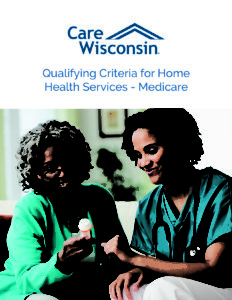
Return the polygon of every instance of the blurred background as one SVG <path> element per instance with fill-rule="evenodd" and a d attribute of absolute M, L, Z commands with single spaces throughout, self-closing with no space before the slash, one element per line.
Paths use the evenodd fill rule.
<path fill-rule="evenodd" d="M 122 139 L 121 134 L 123 131 L 125 118 L 139 110 L 132 109 L 105 109 L 101 110 L 95 109 L 48 109 L 44 110 L 34 109 L 2 109 L 0 112 L 0 200 L 10 200 L 14 201 L 20 198 L 23 194 L 17 180 L 16 165 L 15 155 L 17 150 L 20 138 L 39 123 L 54 119 L 61 121 L 66 120 L 76 127 L 80 128 L 91 148 L 92 160 L 94 168 L 90 173 L 91 177 L 87 182 L 93 182 L 102 184 L 112 191 L 116 201 L 130 201 L 139 200 L 148 192 L 153 188 L 146 174 L 137 168 L 129 159 L 121 148 Z M 197 109 L 187 109 L 195 118 L 202 134 L 205 153 L 197 167 L 202 168 L 208 166 L 212 166 L 232 176 L 232 110 L 224 109 L 217 110 L 213 109 Z"/>

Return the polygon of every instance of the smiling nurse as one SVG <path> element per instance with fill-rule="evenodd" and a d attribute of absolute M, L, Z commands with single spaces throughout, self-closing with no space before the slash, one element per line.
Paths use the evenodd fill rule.
<path fill-rule="evenodd" d="M 163 146 L 158 145 L 155 137 L 149 134 L 149 132 L 145 129 L 137 129 L 133 134 L 132 138 L 132 142 L 134 146 L 135 152 L 137 156 L 137 166 L 146 172 L 150 178 L 153 184 L 157 184 L 160 182 L 162 175 L 162 160 L 164 152 Z"/>
<path fill-rule="evenodd" d="M 231 178 L 211 167 L 201 170 L 194 168 L 204 152 L 199 130 L 196 121 L 185 109 L 149 109 L 129 117 L 126 121 L 122 147 L 139 168 L 147 173 L 152 183 L 156 185 L 154 189 L 139 202 L 131 244 L 131 248 L 137 251 L 126 252 L 120 245 L 120 236 L 116 235 L 113 239 L 102 245 L 107 254 L 114 253 L 120 260 L 130 264 L 132 268 L 131 271 L 119 275 L 116 280 L 111 283 L 109 290 L 112 299 L 117 299 L 152 300 L 204 300 L 208 298 L 215 300 L 221 299 L 228 300 L 232 298 L 232 281 L 227 270 L 232 268 L 232 226 L 231 197 Z"/>

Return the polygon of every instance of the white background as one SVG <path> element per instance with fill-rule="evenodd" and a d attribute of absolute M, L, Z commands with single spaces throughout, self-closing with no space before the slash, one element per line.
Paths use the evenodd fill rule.
<path fill-rule="evenodd" d="M 231 16 L 230 1 L 176 1 L 88 1 L 55 1 L 5 1 L 1 9 L 1 89 L 0 108 L 7 108 L 122 108 L 167 107 L 226 108 L 231 107 L 231 55 L 232 51 L 231 40 Z M 45 93 L 42 72 L 44 68 L 63 70 L 64 68 L 95 69 L 104 67 L 110 69 L 115 68 L 124 70 L 131 69 L 155 69 L 159 67 L 174 70 L 187 70 L 191 71 L 191 77 L 188 81 L 190 91 L 183 93 L 163 93 L 130 91 L 126 93 L 69 93 Z M 67 31 L 70 26 L 76 26 L 83 29 L 101 29 L 104 33 L 104 38 L 130 25 L 134 22 L 163 37 L 164 41 L 158 41 L 160 55 L 83 55 L 80 51 L 76 40 L 70 40 L 67 36 Z M 134 32 L 130 37 L 132 41 L 144 43 L 144 38 Z"/>
<path fill-rule="evenodd" d="M 231 155 L 232 151 L 232 119 L 231 82 L 232 58 L 231 31 L 232 25 L 230 1 L 188 1 L 184 0 L 156 1 L 63 1 L 43 0 L 38 2 L 32 1 L 6 1 L 1 6 L 0 16 L 1 34 L 0 61 L 1 71 L 0 108 L 35 109 L 78 108 L 128 108 L 135 109 L 153 107 L 184 107 L 192 113 L 198 122 L 205 146 L 205 153 L 200 167 L 211 165 L 231 175 L 232 171 Z M 165 68 L 169 70 L 189 70 L 192 76 L 187 81 L 190 91 L 183 93 L 165 93 L 132 91 L 116 93 L 99 92 L 87 93 L 45 93 L 42 72 L 44 68 L 63 70 L 68 68 L 97 70 L 101 68 L 124 70 L 132 70 Z M 157 43 L 161 55 L 83 55 L 80 51 L 77 41 L 68 39 L 67 31 L 70 26 L 77 26 L 81 29 L 101 29 L 104 33 L 104 38 L 132 24 L 136 23 L 165 38 Z M 7 138 L 14 139 L 15 124 L 17 120 L 7 118 L 8 126 L 5 130 Z M 143 44 L 145 39 L 134 32 L 130 37 L 123 39 L 122 43 L 129 41 Z M 31 127 L 29 114 L 37 121 L 40 111 L 23 113 L 27 128 Z M 120 83 L 127 82 L 127 79 L 121 79 Z M 109 78 L 106 82 L 115 82 Z M 41 120 L 46 116 L 40 115 Z"/>

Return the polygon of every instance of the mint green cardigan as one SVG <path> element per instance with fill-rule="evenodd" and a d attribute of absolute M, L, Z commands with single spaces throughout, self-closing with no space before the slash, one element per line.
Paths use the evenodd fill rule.
<path fill-rule="evenodd" d="M 43 293 L 43 289 L 51 285 L 65 280 L 70 278 L 73 274 L 67 275 L 62 273 L 56 268 L 57 254 L 61 249 L 65 240 L 71 237 L 71 233 L 65 225 L 59 223 L 52 204 L 49 199 L 31 192 L 19 200 L 16 204 L 11 226 L 8 233 L 7 242 L 9 253 L 9 258 L 5 263 L 5 271 L 0 272 L 0 300 L 23 300 L 25 297 L 34 293 Z M 96 238 L 103 242 L 111 238 L 116 234 L 125 235 L 118 218 L 114 201 L 110 193 L 102 186 L 90 184 L 92 185 L 82 185 L 84 192 L 81 197 L 85 196 L 89 210 L 95 229 Z M 104 256 L 102 249 L 96 250 L 96 261 L 101 264 L 99 257 Z M 105 221 L 111 222 L 106 228 Z M 104 215 L 105 219 L 103 223 Z"/>

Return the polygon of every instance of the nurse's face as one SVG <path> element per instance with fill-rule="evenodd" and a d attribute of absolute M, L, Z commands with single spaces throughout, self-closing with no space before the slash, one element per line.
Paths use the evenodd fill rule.
<path fill-rule="evenodd" d="M 135 155 L 137 158 L 137 166 L 141 169 L 145 171 L 149 177 L 152 183 L 156 184 L 160 184 L 162 179 L 163 173 L 163 160 L 164 150 L 163 146 L 159 145 L 155 137 L 149 133 L 147 129 L 142 129 L 140 128 L 135 131 L 132 136 L 132 142 L 134 147 Z"/>

